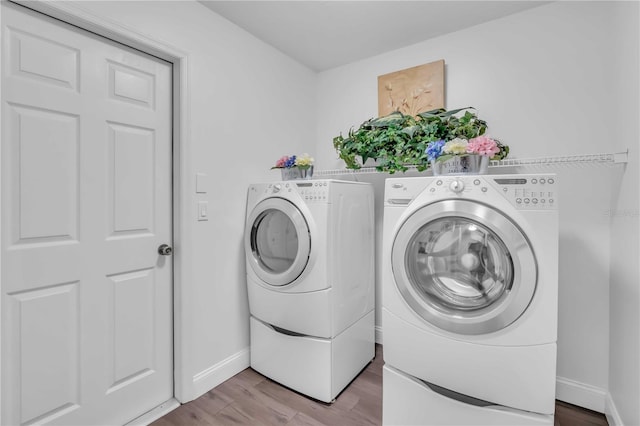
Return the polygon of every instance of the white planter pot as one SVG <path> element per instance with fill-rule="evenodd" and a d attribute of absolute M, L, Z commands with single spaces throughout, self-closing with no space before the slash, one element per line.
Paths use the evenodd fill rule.
<path fill-rule="evenodd" d="M 431 166 L 434 175 L 450 175 L 473 174 L 487 174 L 490 157 L 473 154 L 464 154 L 466 155 L 455 156 L 450 159 L 443 161 L 432 161 Z"/>

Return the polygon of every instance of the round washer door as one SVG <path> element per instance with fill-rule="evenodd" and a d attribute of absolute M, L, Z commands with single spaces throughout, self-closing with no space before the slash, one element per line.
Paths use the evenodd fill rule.
<path fill-rule="evenodd" d="M 268 198 L 257 204 L 247 219 L 247 228 L 245 232 L 245 248 L 249 264 L 258 277 L 268 285 L 277 286 L 284 286 L 294 281 L 304 270 L 309 260 L 311 245 L 309 228 L 304 217 L 298 208 L 292 203 L 282 198 Z"/>
<path fill-rule="evenodd" d="M 535 292 L 537 280 L 537 266 L 534 252 L 522 230 L 501 212 L 485 204 L 463 200 L 445 200 L 424 206 L 409 216 L 399 229 L 395 237 L 392 249 L 392 267 L 396 285 L 403 298 L 413 311 L 427 322 L 443 330 L 464 335 L 486 334 L 500 330 L 511 324 L 522 315 L 530 303 Z"/>

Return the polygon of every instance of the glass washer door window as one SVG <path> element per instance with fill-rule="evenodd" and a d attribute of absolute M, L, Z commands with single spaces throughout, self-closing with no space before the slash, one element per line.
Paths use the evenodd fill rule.
<path fill-rule="evenodd" d="M 527 308 L 535 292 L 537 277 L 537 268 L 533 251 L 521 230 L 508 218 L 496 210 L 483 204 L 464 200 L 446 200 L 423 207 L 408 218 L 397 233 L 392 250 L 392 262 L 394 277 L 399 291 L 410 307 L 426 321 L 444 330 L 461 334 L 483 334 L 499 330 L 514 322 Z"/>
<path fill-rule="evenodd" d="M 266 199 L 257 204 L 248 218 L 245 233 L 245 248 L 249 264 L 259 278 L 269 285 L 278 286 L 283 286 L 291 283 L 303 272 L 309 259 L 311 242 L 308 226 L 301 212 L 290 202 L 284 199 L 275 197 Z"/>
<path fill-rule="evenodd" d="M 429 222 L 419 229 L 410 240 L 405 259 L 405 265 L 411 284 L 427 303 L 431 302 L 443 311 L 456 310 L 470 311 L 485 308 L 496 302 L 513 287 L 513 263 L 510 255 L 501 239 L 490 229 L 473 220 L 457 217 L 445 217 Z"/>

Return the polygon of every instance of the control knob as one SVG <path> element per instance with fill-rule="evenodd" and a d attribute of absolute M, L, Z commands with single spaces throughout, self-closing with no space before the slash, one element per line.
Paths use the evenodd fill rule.
<path fill-rule="evenodd" d="M 462 192 L 463 191 L 465 186 L 463 181 L 458 179 L 456 179 L 450 183 L 449 187 L 453 192 L 458 193 Z"/>

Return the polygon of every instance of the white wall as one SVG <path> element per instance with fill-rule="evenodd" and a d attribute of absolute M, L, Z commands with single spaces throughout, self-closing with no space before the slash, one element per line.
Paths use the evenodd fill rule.
<path fill-rule="evenodd" d="M 637 2 L 617 3 L 614 10 L 617 25 L 612 28 L 617 41 L 611 46 L 615 53 L 615 61 L 611 64 L 617 75 L 615 88 L 617 96 L 614 106 L 617 118 L 615 123 L 614 144 L 619 149 L 627 145 L 630 149 L 629 161 L 624 171 L 618 174 L 616 184 L 620 187 L 612 210 L 611 255 L 611 273 L 610 277 L 611 295 L 609 385 L 610 398 L 606 412 L 611 425 L 640 425 L 640 262 L 640 244 L 639 240 L 640 230 L 640 176 L 639 171 L 640 151 L 638 141 L 640 133 L 640 99 L 639 72 L 640 50 L 638 46 L 640 6 Z"/>
<path fill-rule="evenodd" d="M 187 1 L 143 1 L 139 2 L 87 1 L 78 4 L 87 11 L 187 52 L 189 72 L 188 106 L 190 114 L 187 176 L 192 192 L 188 194 L 189 212 L 185 220 L 184 247 L 175 247 L 184 260 L 187 279 L 180 284 L 186 287 L 193 304 L 185 315 L 190 336 L 184 349 L 187 373 L 194 381 L 183 397 L 186 401 L 205 392 L 249 364 L 249 335 L 243 241 L 246 192 L 248 185 L 255 181 L 273 180 L 278 175 L 269 169 L 281 155 L 311 151 L 315 132 L 315 96 L 316 74 L 230 23 L 197 2 Z M 208 200 L 210 221 L 196 222 L 196 204 L 198 200 Z M 208 193 L 195 194 L 195 173 L 205 173 L 208 177 Z"/>
<path fill-rule="evenodd" d="M 638 218 L 614 217 L 612 210 L 638 212 L 638 131 L 628 126 L 639 114 L 631 108 L 614 110 L 624 92 L 623 82 L 638 75 L 637 57 L 628 57 L 617 43 L 637 31 L 638 20 L 627 14 L 625 7 L 599 2 L 558 2 L 316 75 L 195 2 L 148 1 L 136 2 L 81 2 L 86 10 L 184 50 L 189 56 L 190 157 L 187 161 L 190 188 L 195 186 L 195 172 L 207 173 L 209 180 L 208 194 L 189 194 L 190 214 L 185 225 L 187 246 L 179 248 L 189 268 L 186 283 L 197 302 L 190 310 L 188 320 L 193 339 L 185 351 L 189 356 L 187 373 L 198 378 L 184 399 L 194 398 L 225 378 L 228 363 L 236 367 L 248 361 L 248 310 L 246 298 L 242 238 L 246 187 L 250 182 L 275 179 L 275 172 L 267 170 L 278 156 L 306 151 L 315 154 L 318 169 L 341 168 L 331 144 L 332 137 L 377 114 L 377 75 L 439 59 L 446 59 L 447 108 L 473 105 L 490 125 L 490 133 L 511 145 L 513 157 L 604 152 L 631 147 L 632 159 L 626 170 L 597 168 L 559 169 L 562 187 L 559 356 L 558 373 L 564 380 L 566 399 L 601 411 L 603 392 L 610 386 L 614 413 L 628 424 L 637 424 L 638 330 L 628 324 L 638 315 Z M 197 199 L 210 201 L 210 222 L 195 222 Z M 384 174 L 365 177 L 374 182 L 380 196 Z M 628 123 L 613 135 L 610 123 Z M 609 329 L 609 278 L 611 282 L 611 333 Z M 615 268 L 609 277 L 608 261 L 610 250 Z M 610 192 L 618 182 L 622 185 L 619 196 Z M 633 98 L 625 98 L 625 105 L 638 107 Z M 627 26 L 612 33 L 623 18 Z M 609 245 L 610 224 L 613 228 L 612 249 Z M 611 337 L 611 362 L 607 348 Z"/>
<path fill-rule="evenodd" d="M 332 146 L 332 137 L 377 115 L 377 76 L 394 71 L 441 59 L 446 62 L 446 107 L 450 109 L 468 106 L 476 107 L 480 117 L 488 121 L 490 134 L 510 145 L 512 157 L 528 157 L 598 153 L 638 147 L 637 134 L 615 143 L 613 124 L 615 117 L 617 69 L 613 66 L 636 66 L 632 59 L 616 56 L 611 28 L 616 28 L 618 15 L 609 2 L 557 2 L 321 73 L 318 84 L 318 139 L 316 157 L 322 168 L 343 168 Z M 520 172 L 557 172 L 560 184 L 560 238 L 558 368 L 558 398 L 603 412 L 608 385 L 610 213 L 615 180 L 622 166 L 612 168 L 591 167 L 524 169 Z M 382 197 L 380 176 L 363 175 L 358 179 L 375 181 L 379 201 Z M 376 284 L 379 295 L 381 284 L 378 280 Z"/>

